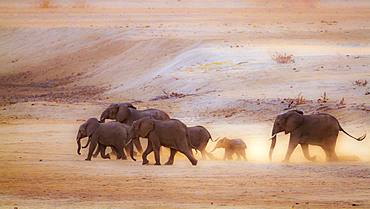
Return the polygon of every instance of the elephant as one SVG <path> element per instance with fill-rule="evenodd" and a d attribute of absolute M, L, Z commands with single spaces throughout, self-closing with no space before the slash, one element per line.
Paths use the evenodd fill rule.
<path fill-rule="evenodd" d="M 155 165 L 160 165 L 160 147 L 163 146 L 171 149 L 171 154 L 177 153 L 175 152 L 178 151 L 184 154 L 189 160 L 193 165 L 197 165 L 197 161 L 194 157 L 191 149 L 192 147 L 187 134 L 187 128 L 185 124 L 180 121 L 176 119 L 162 120 L 157 120 L 149 117 L 145 117 L 140 119 L 133 122 L 132 129 L 132 134 L 133 138 L 138 137 L 148 138 L 148 145 L 146 149 L 142 155 L 143 162 L 141 163 L 144 165 L 149 163 L 147 156 L 150 152 L 154 151 L 155 159 L 156 162 Z"/>
<path fill-rule="evenodd" d="M 93 155 L 94 158 L 98 156 L 98 155 L 102 150 L 103 148 L 103 153 L 105 153 L 105 150 L 106 146 L 102 146 L 101 144 L 98 144 L 98 149 L 96 149 L 94 154 Z M 82 148 L 87 148 L 91 141 L 91 138 L 89 137 L 87 142 L 86 145 L 82 146 Z M 130 153 L 130 149 L 127 145 L 125 148 L 126 153 L 128 154 Z M 126 160 L 127 159 L 127 155 L 126 157 L 125 152 L 123 152 L 123 154 L 122 159 Z M 110 156 L 108 155 L 104 155 L 107 157 L 101 157 L 105 159 L 105 158 L 109 158 L 110 160 Z M 112 148 L 112 153 L 118 154 L 114 151 L 114 148 Z M 134 150 L 134 156 L 136 156 L 136 152 Z M 129 137 L 128 137 L 129 139 L 131 138 Z"/>
<path fill-rule="evenodd" d="M 127 126 L 118 122 L 101 123 L 95 118 L 89 118 L 86 122 L 80 125 L 78 133 L 76 138 L 78 147 L 77 152 L 80 156 L 81 143 L 80 140 L 85 137 L 89 137 L 91 142 L 89 148 L 88 156 L 85 160 L 90 161 L 97 144 L 99 144 L 99 147 L 102 158 L 109 158 L 109 156 L 105 155 L 105 150 L 106 146 L 111 146 L 117 154 L 117 159 L 123 158 L 124 153 L 122 149 L 128 145 L 130 146 L 130 155 L 133 160 L 136 161 L 133 155 L 133 143 L 129 139 L 129 131 Z"/>
<path fill-rule="evenodd" d="M 365 140 L 366 134 L 358 138 L 352 136 L 342 129 L 338 121 L 334 116 L 326 113 L 320 113 L 305 115 L 301 110 L 291 110 L 277 116 L 274 123 L 272 131 L 271 144 L 269 154 L 270 162 L 272 159 L 272 155 L 276 142 L 276 138 L 277 134 L 284 131 L 285 134 L 290 134 L 288 149 L 285 158 L 283 162 L 288 162 L 292 153 L 298 144 L 300 144 L 305 158 L 311 161 L 315 161 L 317 157 L 311 157 L 309 153 L 308 145 L 316 145 L 321 147 L 325 151 L 326 155 L 327 161 L 336 161 L 338 158 L 335 151 L 335 148 L 339 131 L 343 132 L 347 135 L 359 141 Z"/>
<path fill-rule="evenodd" d="M 156 109 L 137 110 L 137 109 L 133 104 L 129 103 L 113 103 L 107 108 L 103 111 L 100 117 L 100 122 L 105 122 L 105 119 L 110 119 L 115 120 L 119 122 L 124 123 L 131 126 L 133 122 L 141 118 L 146 117 L 151 117 L 158 120 L 166 120 L 170 119 L 169 115 L 163 111 Z M 134 138 L 133 141 L 138 152 L 142 153 L 143 149 L 140 143 L 140 142 L 139 138 Z"/>
<path fill-rule="evenodd" d="M 232 160 L 232 156 L 235 154 L 236 154 L 239 161 L 241 159 L 241 157 L 245 159 L 243 160 L 247 160 L 245 151 L 247 148 L 246 144 L 245 143 L 242 139 L 230 139 L 226 137 L 225 137 L 221 139 L 217 142 L 217 143 L 213 150 L 211 152 L 215 151 L 218 148 L 224 148 L 225 150 L 225 152 L 223 160 Z"/>
<path fill-rule="evenodd" d="M 189 127 L 187 128 L 188 134 L 191 144 L 195 149 L 200 151 L 202 155 L 202 159 L 205 160 L 207 155 L 210 159 L 214 159 L 214 156 L 210 153 L 208 153 L 205 149 L 209 141 L 209 139 L 214 142 L 209 132 L 205 127 L 201 126 L 195 126 L 193 127 Z M 172 165 L 174 161 L 174 157 L 177 151 L 173 151 L 175 152 L 172 152 L 166 165 Z"/>

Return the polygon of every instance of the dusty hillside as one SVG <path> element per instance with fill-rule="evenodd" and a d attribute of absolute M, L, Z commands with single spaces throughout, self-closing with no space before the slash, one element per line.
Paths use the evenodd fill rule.
<path fill-rule="evenodd" d="M 7 166 L 0 170 L 1 180 L 0 206 L 49 208 L 58 205 L 91 208 L 126 206 L 130 208 L 153 206 L 160 208 L 267 207 L 315 207 L 328 208 L 369 207 L 367 181 L 370 177 L 370 141 L 357 142 L 341 133 L 338 138 L 337 151 L 343 160 L 358 161 L 324 165 L 325 154 L 319 147 L 310 146 L 311 152 L 318 156 L 320 163 L 307 164 L 300 149 L 296 149 L 292 157 L 293 164 L 279 164 L 287 149 L 288 136 L 279 135 L 273 163 L 268 164 L 269 137 L 274 116 L 288 109 L 303 109 L 305 113 L 328 112 L 336 116 L 346 130 L 356 136 L 370 132 L 370 75 L 370 37 L 369 33 L 370 5 L 366 2 L 332 1 L 263 1 L 140 1 L 0 1 L 0 152 L 0 160 Z M 110 102 L 131 101 L 141 109 L 152 107 L 160 108 L 189 125 L 205 125 L 215 139 L 222 136 L 241 137 L 248 145 L 247 155 L 250 162 L 201 161 L 199 166 L 192 168 L 179 155 L 175 167 L 142 167 L 140 163 L 96 160 L 85 162 L 75 152 L 75 134 L 80 123 L 90 117 L 97 117 Z M 137 204 L 143 190 L 150 194 Z M 163 149 L 162 161 L 168 157 L 168 151 Z M 287 63 L 279 63 L 278 59 L 285 56 Z M 215 152 L 219 159 L 224 155 L 220 150 Z M 313 194 L 320 190 L 320 197 Z M 242 185 L 241 191 L 234 185 Z"/>

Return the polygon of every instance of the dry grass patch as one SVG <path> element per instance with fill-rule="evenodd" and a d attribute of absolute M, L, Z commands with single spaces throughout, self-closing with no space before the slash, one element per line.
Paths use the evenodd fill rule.
<path fill-rule="evenodd" d="M 272 55 L 272 60 L 273 60 L 278 63 L 280 64 L 284 64 L 295 63 L 294 56 L 291 54 L 289 55 L 285 53 L 277 53 L 276 51 L 276 53 Z"/>
<path fill-rule="evenodd" d="M 365 86 L 369 83 L 368 82 L 367 80 L 356 80 L 354 83 L 354 85 L 359 86 Z"/>

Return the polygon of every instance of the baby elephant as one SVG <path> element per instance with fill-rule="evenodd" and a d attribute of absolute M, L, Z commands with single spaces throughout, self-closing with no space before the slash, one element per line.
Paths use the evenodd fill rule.
<path fill-rule="evenodd" d="M 129 130 L 127 126 L 118 122 L 99 123 L 99 121 L 95 118 L 90 118 L 84 123 L 80 127 L 77 135 L 77 139 L 78 148 L 77 153 L 80 154 L 81 144 L 80 140 L 85 137 L 89 137 L 90 142 L 88 157 L 84 160 L 90 160 L 97 145 L 99 144 L 99 148 L 101 153 L 102 158 L 110 158 L 105 155 L 105 150 L 106 146 L 112 147 L 117 154 L 117 159 L 123 158 L 123 148 L 129 144 L 130 148 L 130 157 L 135 161 L 137 160 L 133 156 L 133 143 L 129 141 Z"/>
<path fill-rule="evenodd" d="M 235 154 L 237 155 L 238 159 L 244 158 L 244 160 L 247 160 L 245 150 L 247 147 L 243 140 L 241 139 L 229 139 L 225 137 L 218 141 L 215 147 L 211 152 L 215 151 L 218 148 L 223 148 L 225 149 L 224 160 L 229 159 L 227 160 L 232 160 L 232 156 Z"/>
<path fill-rule="evenodd" d="M 187 134 L 187 128 L 185 124 L 180 121 L 175 119 L 163 120 L 158 120 L 147 117 L 140 119 L 135 121 L 132 126 L 132 134 L 133 138 L 141 137 L 148 138 L 148 144 L 146 150 L 142 153 L 143 164 L 148 164 L 147 155 L 153 151 L 155 156 L 156 165 L 160 165 L 160 147 L 163 146 L 167 147 L 171 149 L 171 154 L 178 151 L 184 154 L 190 161 L 192 165 L 196 165 L 197 161 L 194 157 L 191 150 L 191 146 Z"/>

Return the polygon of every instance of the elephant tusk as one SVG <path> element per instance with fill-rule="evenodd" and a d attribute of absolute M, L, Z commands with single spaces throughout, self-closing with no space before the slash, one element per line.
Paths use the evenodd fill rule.
<path fill-rule="evenodd" d="M 129 140 L 125 145 L 125 148 L 127 146 L 132 142 L 132 138 L 130 139 Z"/>
<path fill-rule="evenodd" d="M 273 136 L 268 139 L 268 140 L 272 140 L 277 134 L 274 134 Z"/>

